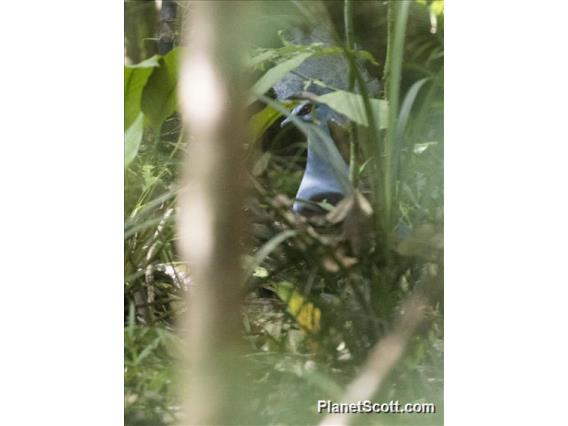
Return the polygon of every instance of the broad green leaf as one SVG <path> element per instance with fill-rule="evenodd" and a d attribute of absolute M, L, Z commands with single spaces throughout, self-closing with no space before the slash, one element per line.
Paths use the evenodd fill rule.
<path fill-rule="evenodd" d="M 125 66 L 124 71 L 124 121 L 124 129 L 128 129 L 138 116 L 141 110 L 141 103 L 142 91 L 154 69 L 159 66 L 158 57 L 157 55 L 138 64 L 129 66 Z"/>
<path fill-rule="evenodd" d="M 364 126 L 369 126 L 364 106 L 363 98 L 361 95 L 346 91 L 339 90 L 317 97 L 317 101 L 326 104 L 334 110 L 344 115 L 353 121 Z M 388 105 L 387 101 L 381 100 L 374 98 L 369 99 L 375 121 L 380 129 L 386 128 L 386 119 L 388 112 Z"/>
<path fill-rule="evenodd" d="M 150 125 L 155 128 L 159 128 L 167 118 L 173 114 L 177 109 L 177 99 L 176 92 L 178 80 L 178 70 L 179 64 L 180 48 L 176 48 L 160 59 L 159 64 L 159 68 L 156 68 L 150 77 L 143 91 L 141 107 Z"/>
<path fill-rule="evenodd" d="M 270 89 L 275 84 L 279 81 L 288 73 L 298 67 L 301 63 L 312 55 L 312 53 L 302 53 L 290 59 L 280 63 L 267 71 L 255 84 L 252 89 L 252 91 L 256 96 L 262 95 Z"/>
<path fill-rule="evenodd" d="M 266 106 L 264 109 L 257 113 L 252 116 L 250 121 L 251 139 L 253 141 L 255 141 L 262 136 L 262 135 L 281 115 L 281 113 L 270 106 Z"/>
<path fill-rule="evenodd" d="M 125 131 L 125 152 L 124 156 L 125 160 L 125 168 L 133 161 L 137 154 L 139 149 L 140 144 L 142 140 L 143 135 L 143 131 L 144 115 L 140 112 L 138 116 L 132 125 Z"/>

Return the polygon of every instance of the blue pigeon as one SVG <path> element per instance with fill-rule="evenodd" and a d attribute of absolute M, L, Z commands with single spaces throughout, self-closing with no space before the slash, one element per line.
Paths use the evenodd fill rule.
<path fill-rule="evenodd" d="M 334 205 L 344 197 L 350 189 L 348 177 L 350 170 L 333 143 L 328 143 L 323 139 L 326 137 L 332 140 L 329 127 L 330 117 L 334 112 L 326 105 L 318 105 L 308 102 L 303 102 L 291 111 L 291 115 L 299 118 L 303 121 L 316 126 L 318 130 L 314 129 L 308 133 L 307 143 L 308 143 L 306 168 L 293 205 L 293 211 L 307 215 L 323 211 L 313 203 L 324 201 Z M 292 118 L 288 117 L 281 123 L 282 127 L 290 122 Z M 336 160 L 334 168 L 331 156 L 335 156 Z M 331 152 L 325 150 L 333 150 Z"/>
<path fill-rule="evenodd" d="M 308 134 L 308 148 L 306 168 L 292 208 L 296 213 L 309 214 L 324 212 L 314 202 L 326 201 L 334 205 L 347 195 L 351 189 L 348 177 L 350 170 L 333 143 L 326 143 L 325 139 L 334 141 L 329 125 L 332 121 L 341 126 L 347 125 L 347 119 L 326 105 L 303 102 L 291 111 L 291 115 L 315 126 Z M 317 96 L 332 92 L 335 89 L 348 90 L 350 65 L 343 55 L 339 53 L 308 58 L 297 68 L 284 76 L 273 88 L 277 97 L 281 101 L 296 97 L 300 93 L 307 92 Z M 321 26 L 309 31 L 294 28 L 286 36 L 290 43 L 308 45 L 314 43 L 325 45 L 334 45 L 333 39 L 328 31 Z M 376 95 L 379 88 L 377 79 L 371 79 L 359 61 L 357 65 L 369 94 Z M 283 126 L 293 120 L 288 118 L 281 122 Z"/>

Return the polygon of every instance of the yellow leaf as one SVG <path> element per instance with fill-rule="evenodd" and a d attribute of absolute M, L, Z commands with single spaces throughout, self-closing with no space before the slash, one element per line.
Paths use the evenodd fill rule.
<path fill-rule="evenodd" d="M 277 294 L 283 301 L 287 303 L 289 313 L 294 317 L 299 325 L 307 332 L 314 334 L 320 331 L 321 310 L 302 296 L 300 292 L 294 288 L 293 284 L 288 282 L 282 282 L 277 285 L 276 290 Z"/>

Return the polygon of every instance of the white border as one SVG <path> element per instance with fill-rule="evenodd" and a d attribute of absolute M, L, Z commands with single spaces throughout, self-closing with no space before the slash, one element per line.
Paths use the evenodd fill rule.
<path fill-rule="evenodd" d="M 117 425 L 123 422 L 123 202 L 123 2 L 27 1 L 2 4 L 2 63 L 0 70 L 1 127 L 0 158 L 1 197 L 0 222 L 2 227 L 0 280 L 2 287 L 0 298 L 1 349 L 0 374 L 0 424 Z"/>
<path fill-rule="evenodd" d="M 565 2 L 494 1 L 466 2 L 447 1 L 445 23 L 445 124 L 445 273 L 445 412 L 447 425 L 512 424 L 561 424 L 566 421 L 567 345 L 567 222 L 567 117 L 566 50 L 568 9 Z"/>

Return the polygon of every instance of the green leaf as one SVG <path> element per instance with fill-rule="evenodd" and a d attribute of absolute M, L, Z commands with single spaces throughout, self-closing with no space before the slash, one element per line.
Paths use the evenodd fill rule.
<path fill-rule="evenodd" d="M 346 91 L 340 90 L 317 97 L 317 101 L 325 104 L 334 110 L 344 115 L 354 122 L 364 126 L 369 126 L 368 120 L 365 111 L 363 98 L 361 95 Z M 386 119 L 388 112 L 388 102 L 374 98 L 369 98 L 375 121 L 380 129 L 386 128 Z"/>
<path fill-rule="evenodd" d="M 142 92 L 146 84 L 148 79 L 152 73 L 159 65 L 159 57 L 155 56 L 138 64 L 130 66 L 125 66 L 124 71 L 124 105 L 125 109 L 124 114 L 124 129 L 129 128 L 138 116 L 141 110 L 141 104 Z"/>
<path fill-rule="evenodd" d="M 290 59 L 280 63 L 267 71 L 255 84 L 252 89 L 253 93 L 258 96 L 262 95 L 270 89 L 275 84 L 279 81 L 289 72 L 298 67 L 301 63 L 312 55 L 312 53 L 302 53 Z"/>
<path fill-rule="evenodd" d="M 378 66 L 380 65 L 373 55 L 368 51 L 364 50 L 357 50 L 359 51 L 354 51 L 354 54 L 359 57 L 370 62 L 373 65 Z"/>
<path fill-rule="evenodd" d="M 155 55 L 137 64 L 136 64 L 131 65 L 125 66 L 130 69 L 147 68 L 154 68 L 159 66 L 159 61 L 160 57 L 159 55 Z"/>
<path fill-rule="evenodd" d="M 399 115 L 398 119 L 397 134 L 397 139 L 400 140 L 403 134 L 410 116 L 410 112 L 418 94 L 421 89 L 431 78 L 424 78 L 415 82 L 408 91 L 402 104 Z"/>
<path fill-rule="evenodd" d="M 167 118 L 173 114 L 177 109 L 177 99 L 176 92 L 178 79 L 180 48 L 176 48 L 160 59 L 159 64 L 159 68 L 156 68 L 150 77 L 143 91 L 142 98 L 141 107 L 150 125 L 155 128 L 159 128 Z"/>
<path fill-rule="evenodd" d="M 277 55 L 274 49 L 267 49 L 269 50 L 264 50 L 254 56 L 247 59 L 246 65 L 253 68 L 261 69 L 267 61 L 273 60 Z"/>
<path fill-rule="evenodd" d="M 144 116 L 141 112 L 138 116 L 132 125 L 125 131 L 125 168 L 133 161 L 137 154 L 139 149 L 140 144 L 142 140 L 143 134 L 143 130 Z"/>
<path fill-rule="evenodd" d="M 281 115 L 281 113 L 270 106 L 266 106 L 265 108 L 251 117 L 250 124 L 251 136 L 251 140 L 255 141 L 262 136 L 262 135 Z"/>

